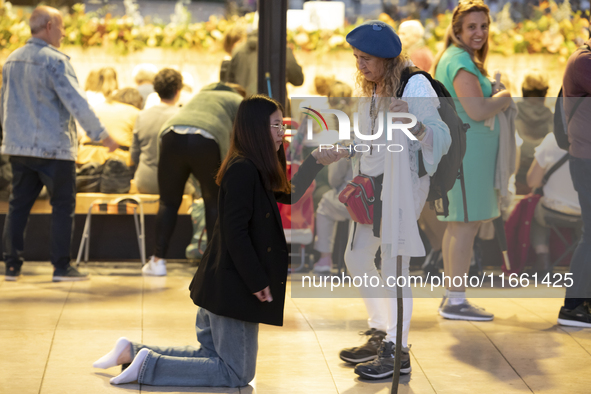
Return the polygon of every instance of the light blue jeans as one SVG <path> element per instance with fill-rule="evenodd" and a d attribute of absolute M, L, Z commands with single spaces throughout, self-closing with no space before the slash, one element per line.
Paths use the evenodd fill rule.
<path fill-rule="evenodd" d="M 199 308 L 196 320 L 196 328 L 197 338 L 201 346 L 197 348 L 191 346 L 177 347 L 163 347 L 149 346 L 132 342 L 131 349 L 133 358 L 141 349 L 146 348 L 150 351 L 140 370 L 138 382 L 146 385 L 163 386 L 209 387 L 219 386 L 230 387 L 246 386 L 253 379 L 255 375 L 258 346 L 258 323 L 252 323 L 221 316 L 212 313 L 203 308 Z"/>

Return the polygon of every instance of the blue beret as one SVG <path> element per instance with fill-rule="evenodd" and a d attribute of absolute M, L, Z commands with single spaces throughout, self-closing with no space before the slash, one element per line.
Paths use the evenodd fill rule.
<path fill-rule="evenodd" d="M 346 40 L 351 46 L 371 55 L 382 58 L 392 58 L 396 57 L 401 53 L 402 45 L 399 37 L 391 26 L 379 20 L 371 20 L 360 25 L 347 34 Z"/>

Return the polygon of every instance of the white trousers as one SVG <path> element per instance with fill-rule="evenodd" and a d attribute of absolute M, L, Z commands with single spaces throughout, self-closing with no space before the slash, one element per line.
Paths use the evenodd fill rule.
<path fill-rule="evenodd" d="M 377 250 L 381 245 L 381 239 L 373 236 L 373 225 L 358 224 L 354 236 L 352 250 L 351 246 L 355 222 L 351 222 L 347 247 L 345 255 L 345 262 L 350 273 L 354 277 L 362 277 L 367 276 L 366 285 L 359 288 L 369 316 L 368 321 L 369 327 L 387 332 L 386 340 L 396 343 L 397 313 L 396 282 L 396 257 L 392 258 L 389 250 L 381 250 L 382 264 L 381 276 L 376 267 L 374 261 Z M 401 284 L 407 284 L 402 289 L 403 301 L 402 347 L 408 347 L 408 337 L 413 305 L 412 290 L 409 284 L 409 270 L 410 256 L 402 256 L 402 277 L 407 278 L 404 282 L 400 279 Z"/>

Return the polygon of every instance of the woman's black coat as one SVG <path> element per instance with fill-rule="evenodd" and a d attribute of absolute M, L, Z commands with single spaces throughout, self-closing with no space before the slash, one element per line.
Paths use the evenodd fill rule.
<path fill-rule="evenodd" d="M 310 155 L 304 162 L 292 179 L 292 194 L 276 193 L 266 190 L 259 173 L 253 162 L 247 159 L 238 159 L 228 168 L 221 182 L 218 203 L 219 215 L 215 225 L 213 237 L 205 252 L 190 286 L 191 297 L 195 304 L 215 314 L 249 322 L 282 326 L 288 264 L 288 251 L 277 203 L 289 204 L 296 203 L 307 189 L 323 166 Z M 253 293 L 263 290 L 269 285 L 273 302 L 260 302 Z"/>

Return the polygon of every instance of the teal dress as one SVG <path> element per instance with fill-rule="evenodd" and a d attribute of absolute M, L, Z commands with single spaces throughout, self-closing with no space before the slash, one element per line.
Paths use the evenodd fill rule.
<path fill-rule="evenodd" d="M 499 122 L 495 120 L 495 127 L 494 131 L 484 125 L 484 121 L 477 122 L 470 118 L 456 99 L 457 111 L 464 123 L 470 124 L 470 128 L 467 132 L 467 144 L 463 164 L 468 214 L 468 221 L 480 221 L 498 217 L 500 215 L 498 206 L 497 193 L 494 187 L 494 181 L 497 153 L 499 146 Z M 473 74 L 478 77 L 484 97 L 491 97 L 492 91 L 491 82 L 479 71 L 467 51 L 453 45 L 446 50 L 438 63 L 435 78 L 442 82 L 453 97 L 458 98 L 452 83 L 459 70 L 464 70 Z M 458 180 L 448 193 L 449 203 L 449 216 L 445 218 L 439 217 L 441 221 L 464 221 L 463 199 L 461 189 L 461 184 Z"/>

